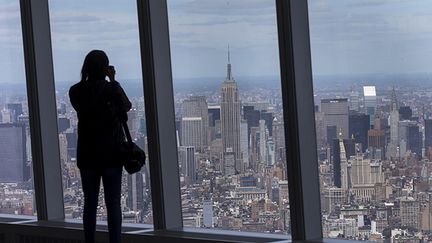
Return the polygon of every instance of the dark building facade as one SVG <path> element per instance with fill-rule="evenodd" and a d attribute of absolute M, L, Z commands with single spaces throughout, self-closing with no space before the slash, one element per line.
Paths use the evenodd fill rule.
<path fill-rule="evenodd" d="M 354 138 L 355 143 L 360 143 L 362 146 L 362 151 L 365 152 L 365 151 L 368 147 L 368 132 L 370 125 L 370 120 L 369 115 L 361 113 L 354 112 L 349 115 L 349 138 Z"/>
<path fill-rule="evenodd" d="M 248 139 L 250 136 L 252 126 L 253 127 L 259 127 L 259 121 L 261 117 L 260 111 L 254 109 L 253 106 L 244 106 L 243 109 L 244 114 L 244 118 L 247 122 L 248 128 Z"/>
<path fill-rule="evenodd" d="M 410 120 L 412 116 L 412 109 L 408 106 L 402 106 L 399 108 L 399 112 L 400 120 Z"/>
<path fill-rule="evenodd" d="M 273 122 L 274 116 L 273 118 L 273 113 L 264 111 L 261 111 L 261 120 L 265 120 L 265 123 L 267 128 L 269 132 L 269 136 L 272 136 L 273 134 Z"/>
<path fill-rule="evenodd" d="M 208 108 L 209 120 L 209 126 L 214 127 L 215 127 L 215 122 L 218 120 L 220 120 L 220 107 L 216 108 Z"/>
<path fill-rule="evenodd" d="M 70 128 L 70 120 L 66 117 L 58 117 L 58 129 L 59 133 L 63 133 L 64 132 L 69 128 Z"/>
<path fill-rule="evenodd" d="M 337 138 L 337 126 L 335 125 L 330 125 L 326 127 L 327 140 L 327 144 L 331 145 L 332 143 L 333 145 L 333 140 Z"/>
<path fill-rule="evenodd" d="M 417 156 L 421 158 L 422 154 L 421 132 L 419 132 L 419 127 L 416 125 L 412 124 L 407 127 L 407 140 L 408 138 L 407 145 L 407 149 L 411 150 L 411 152 L 416 153 Z"/>
<path fill-rule="evenodd" d="M 27 180 L 29 175 L 27 166 L 26 145 L 26 133 L 24 124 L 12 123 L 7 124 L 0 124 L 0 168 L 0 182 L 13 183 L 19 182 L 23 182 Z"/>
<path fill-rule="evenodd" d="M 424 146 L 427 150 L 428 147 L 432 147 L 432 119 L 426 119 L 424 120 L 425 132 L 425 137 Z"/>

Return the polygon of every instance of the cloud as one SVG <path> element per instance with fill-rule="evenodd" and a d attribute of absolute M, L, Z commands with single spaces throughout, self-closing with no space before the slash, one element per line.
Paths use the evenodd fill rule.
<path fill-rule="evenodd" d="M 354 8 L 361 7 L 378 7 L 384 5 L 397 5 L 402 3 L 412 1 L 410 0 L 363 0 L 359 1 L 352 1 L 350 2 L 345 6 L 350 7 L 356 7 Z"/>
<path fill-rule="evenodd" d="M 229 43 L 236 43 L 240 46 L 251 48 L 257 46 L 274 44 L 276 40 L 276 17 L 274 1 L 262 0 L 255 0 L 213 1 L 209 0 L 191 1 L 184 0 L 182 1 L 169 1 L 169 15 L 171 38 L 171 44 L 185 46 L 190 45 L 191 48 L 195 46 L 211 48 L 217 46 L 224 47 Z"/>
<path fill-rule="evenodd" d="M 168 1 L 170 8 L 187 15 L 190 14 L 196 14 L 215 15 L 219 16 L 223 15 L 228 16 L 235 16 L 257 14 L 261 14 L 266 11 L 270 11 L 274 10 L 274 1 L 266 0 L 229 0 L 225 1 L 205 0 L 179 0 L 175 1 Z"/>
<path fill-rule="evenodd" d="M 424 13 L 424 9 L 432 8 L 432 2 L 425 0 L 410 1 L 406 0 L 331 0 L 318 0 L 310 1 L 309 10 L 312 56 L 314 71 L 318 74 L 347 73 L 369 73 L 378 72 L 383 73 L 425 71 L 429 71 L 429 65 L 425 60 L 429 59 L 432 48 L 432 29 L 430 25 L 432 18 L 429 13 Z"/>
<path fill-rule="evenodd" d="M 102 46 L 108 48 L 123 46 L 126 47 L 133 45 L 133 44 L 138 45 L 138 26 L 136 16 L 128 14 L 88 12 L 84 13 L 78 13 L 70 11 L 53 11 L 51 17 L 52 35 L 53 43 L 55 50 L 70 49 L 79 49 L 84 47 L 82 46 Z"/>
<path fill-rule="evenodd" d="M 22 48 L 22 38 L 21 25 L 19 5 L 17 2 L 12 2 L 10 3 L 6 3 L 0 4 L 0 48 L 4 48 L 13 49 Z"/>

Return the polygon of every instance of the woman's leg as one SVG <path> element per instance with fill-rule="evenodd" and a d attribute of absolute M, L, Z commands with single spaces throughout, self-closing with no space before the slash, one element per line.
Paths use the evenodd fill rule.
<path fill-rule="evenodd" d="M 96 217 L 100 184 L 101 175 L 97 171 L 96 169 L 81 169 L 80 171 L 83 191 L 84 195 L 84 213 L 83 218 L 85 241 L 87 243 L 95 243 Z"/>
<path fill-rule="evenodd" d="M 108 216 L 108 224 L 110 243 L 121 243 L 121 223 L 122 219 L 121 208 L 121 193 L 122 171 L 122 167 L 118 168 L 110 168 L 104 169 L 102 174 L 102 178 L 104 189 L 104 193 Z"/>

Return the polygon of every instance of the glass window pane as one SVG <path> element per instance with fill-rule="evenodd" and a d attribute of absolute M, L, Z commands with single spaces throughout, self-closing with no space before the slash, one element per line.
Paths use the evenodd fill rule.
<path fill-rule="evenodd" d="M 29 125 L 29 119 L 24 61 L 19 0 L 0 0 L 0 100 L 0 213 L 6 214 L 31 215 L 36 216 L 36 207 L 34 197 L 31 144 Z"/>
<path fill-rule="evenodd" d="M 52 33 L 54 68 L 57 98 L 59 138 L 60 144 L 66 218 L 77 219 L 82 219 L 83 203 L 80 175 L 76 160 L 77 130 L 77 114 L 69 102 L 68 89 L 80 80 L 80 72 L 84 59 L 88 52 L 94 49 L 99 49 L 106 52 L 110 60 L 110 64 L 115 66 L 116 72 L 116 80 L 120 82 L 132 103 L 132 109 L 128 114 L 128 124 L 133 138 L 138 145 L 147 151 L 146 121 L 144 107 L 143 89 L 139 43 L 136 2 L 132 0 L 122 1 L 109 0 L 85 1 L 70 0 L 64 1 L 50 0 L 50 14 Z M 141 171 L 131 176 L 124 171 L 122 186 L 122 201 L 123 223 L 138 223 L 153 224 L 148 163 Z M 107 216 L 102 191 L 99 198 L 98 221 L 105 221 Z"/>
<path fill-rule="evenodd" d="M 270 0 L 248 1 L 244 0 L 226 1 L 210 1 L 168 0 L 175 105 L 177 124 L 178 146 L 183 217 L 184 226 L 256 232 L 290 233 L 288 190 L 282 109 L 275 2 Z"/>
<path fill-rule="evenodd" d="M 327 238 L 341 238 L 382 242 L 414 242 L 427 241 L 432 227 L 431 220 L 432 195 L 430 189 L 432 125 L 430 60 L 432 56 L 432 31 L 431 18 L 432 2 L 423 0 L 409 1 L 390 1 L 322 0 L 309 2 L 309 9 L 315 104 L 321 192 L 323 236 Z"/>

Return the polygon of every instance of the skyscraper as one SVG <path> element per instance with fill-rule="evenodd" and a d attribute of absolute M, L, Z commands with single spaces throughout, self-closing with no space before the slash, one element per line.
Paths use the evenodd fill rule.
<path fill-rule="evenodd" d="M 208 144 L 208 136 L 209 118 L 208 107 L 205 96 L 192 96 L 184 101 L 183 100 L 182 109 L 182 116 L 183 118 L 190 117 L 200 117 L 202 122 L 201 125 L 201 146 L 207 146 Z"/>
<path fill-rule="evenodd" d="M 223 153 L 223 157 L 227 152 L 231 152 L 234 154 L 235 168 L 237 170 L 241 168 L 240 134 L 241 105 L 239 98 L 239 94 L 237 84 L 232 75 L 230 62 L 229 51 L 228 52 L 227 77 L 222 86 L 221 93 L 221 130 Z"/>
<path fill-rule="evenodd" d="M 324 114 L 323 122 L 325 134 L 325 137 L 328 138 L 327 127 L 332 126 L 336 126 L 336 131 L 338 132 L 342 129 L 343 138 L 346 139 L 349 137 L 349 131 L 348 112 L 349 108 L 348 101 L 345 97 L 340 99 L 325 99 L 321 100 L 321 110 Z M 336 136 L 333 138 L 337 138 L 336 134 L 332 134 Z"/>
<path fill-rule="evenodd" d="M 342 134 L 339 134 L 339 139 L 334 139 L 333 142 L 333 179 L 335 187 L 342 188 L 342 181 L 347 179 L 347 171 L 343 171 L 342 168 L 345 165 L 342 163 L 347 163 L 347 159 L 351 156 L 355 154 L 355 142 L 351 139 L 342 139 Z M 345 180 L 346 187 L 347 185 Z"/>
<path fill-rule="evenodd" d="M 400 120 L 410 120 L 412 116 L 412 109 L 408 106 L 402 106 L 399 108 Z"/>
<path fill-rule="evenodd" d="M 335 185 L 344 189 L 348 189 L 350 185 L 349 181 L 349 177 L 348 164 L 346 157 L 346 153 L 344 143 L 343 144 L 342 134 L 340 134 L 339 143 L 339 148 L 340 154 L 339 159 L 340 157 L 339 164 L 339 173 L 336 168 L 335 174 Z M 336 177 L 337 175 L 339 178 Z"/>
<path fill-rule="evenodd" d="M 420 134 L 418 125 L 414 124 L 409 124 L 407 128 L 407 147 L 412 153 L 416 153 L 417 156 L 420 157 L 422 156 L 421 149 L 422 151 L 421 142 L 421 132 Z"/>
<path fill-rule="evenodd" d="M 368 132 L 370 125 L 369 123 L 370 121 L 369 115 L 355 112 L 350 112 L 349 119 L 349 137 L 355 139 L 353 140 L 357 143 L 361 143 L 363 152 L 368 148 Z"/>
<path fill-rule="evenodd" d="M 248 126 L 248 137 L 250 136 L 250 132 L 252 127 L 258 127 L 259 125 L 260 115 L 261 112 L 257 110 L 255 110 L 253 106 L 244 106 L 243 109 L 244 118 L 247 122 Z"/>
<path fill-rule="evenodd" d="M 10 110 L 12 117 L 12 122 L 16 123 L 17 121 L 18 123 L 18 116 L 22 114 L 23 114 L 23 110 L 22 105 L 21 103 L 8 103 L 7 105 L 7 109 Z"/>
<path fill-rule="evenodd" d="M 127 180 L 128 192 L 127 190 L 128 195 L 126 203 L 128 208 L 136 212 L 143 210 L 144 204 L 144 186 L 143 175 L 141 172 L 139 172 L 129 175 L 127 175 Z"/>
<path fill-rule="evenodd" d="M 220 109 L 221 111 L 220 105 L 208 105 L 209 121 L 209 126 L 210 126 L 214 127 L 217 120 L 220 120 Z"/>
<path fill-rule="evenodd" d="M 220 138 L 220 105 L 208 105 L 209 125 L 209 130 L 208 135 L 209 133 L 208 140 L 208 144 L 211 144 L 217 137 Z M 219 124 L 219 126 L 215 126 L 218 124 Z"/>
<path fill-rule="evenodd" d="M 265 120 L 265 123 L 267 127 L 269 134 L 269 136 L 273 136 L 272 129 L 273 131 L 273 122 L 274 116 L 273 118 L 273 113 L 265 111 L 261 111 L 260 118 L 260 119 Z"/>
<path fill-rule="evenodd" d="M 397 152 L 398 154 L 397 149 L 399 145 L 399 113 L 397 99 L 395 91 L 394 87 L 392 91 L 391 102 L 390 125 L 390 144 L 388 148 L 388 157 L 390 158 L 394 158 L 398 157 Z"/>
<path fill-rule="evenodd" d="M 360 107 L 359 94 L 357 91 L 351 91 L 349 101 L 349 109 L 355 111 L 359 111 Z"/>
<path fill-rule="evenodd" d="M 242 156 L 241 172 L 243 172 L 245 168 L 248 168 L 249 166 L 249 151 L 248 132 L 248 128 L 247 121 L 243 120 L 241 120 L 240 131 L 240 148 Z"/>
<path fill-rule="evenodd" d="M 259 131 L 260 137 L 259 142 L 259 146 L 260 162 L 263 164 L 265 164 L 267 157 L 266 152 L 267 152 L 266 148 L 267 136 L 268 133 L 265 125 L 265 121 L 264 120 L 260 120 L 259 123 Z"/>
<path fill-rule="evenodd" d="M 202 139 L 204 136 L 202 126 L 203 128 L 203 124 L 202 117 L 183 117 L 181 121 L 181 145 L 184 146 L 194 146 L 196 150 L 200 150 L 203 146 L 203 139 Z"/>
<path fill-rule="evenodd" d="M 22 182 L 27 179 L 25 175 L 26 175 L 27 166 L 26 165 L 27 161 L 26 154 L 26 139 L 25 128 L 23 124 L 8 123 L 10 124 L 0 124 L 0 182 Z"/>
<path fill-rule="evenodd" d="M 192 183 L 196 182 L 197 177 L 196 174 L 196 167 L 195 152 L 195 148 L 192 146 L 180 146 L 178 149 L 179 156 L 179 160 L 181 167 L 181 171 L 182 173 L 185 177 L 188 182 Z"/>
<path fill-rule="evenodd" d="M 367 114 L 369 115 L 370 121 L 369 123 L 371 127 L 374 125 L 374 121 L 376 110 L 377 103 L 376 90 L 375 86 L 363 86 L 364 98 L 364 105 L 366 113 Z"/>
<path fill-rule="evenodd" d="M 432 147 L 432 119 L 426 119 L 424 120 L 425 132 L 425 137 L 424 146 L 426 150 L 427 151 L 429 147 Z"/>

